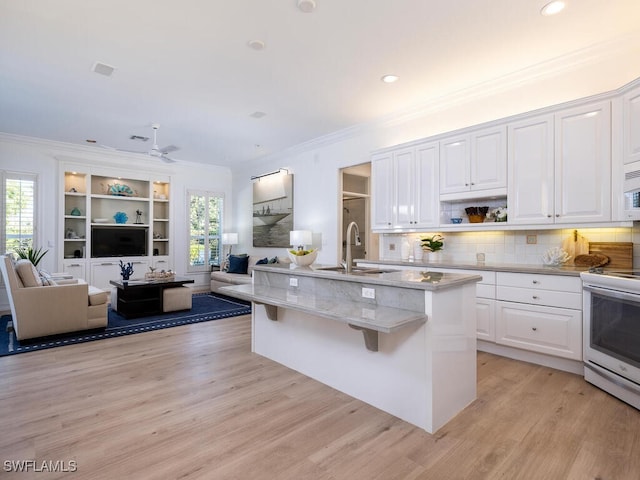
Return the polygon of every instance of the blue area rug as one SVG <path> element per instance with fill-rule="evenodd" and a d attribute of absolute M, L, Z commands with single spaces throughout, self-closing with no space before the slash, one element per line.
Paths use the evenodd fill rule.
<path fill-rule="evenodd" d="M 7 323 L 12 320 L 10 315 L 0 316 L 0 356 L 3 356 L 103 339 L 139 333 L 177 326 L 214 320 L 247 314 L 251 314 L 251 304 L 245 301 L 221 295 L 204 293 L 193 295 L 192 307 L 191 311 L 175 312 L 128 320 L 109 308 L 108 319 L 108 326 L 104 328 L 18 341 L 13 331 L 7 332 Z"/>

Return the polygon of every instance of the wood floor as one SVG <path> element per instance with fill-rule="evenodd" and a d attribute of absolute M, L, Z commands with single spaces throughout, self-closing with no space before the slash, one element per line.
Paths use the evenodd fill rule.
<path fill-rule="evenodd" d="M 640 476 L 640 412 L 586 383 L 581 377 L 484 353 L 478 353 L 478 399 L 433 436 L 376 409 L 250 352 L 250 317 L 237 317 L 107 340 L 0 358 L 0 478 L 149 479 L 315 479 L 391 479 L 565 479 L 638 480 Z M 9 473 L 3 469 L 7 461 L 28 460 L 77 462 L 76 473 Z"/>

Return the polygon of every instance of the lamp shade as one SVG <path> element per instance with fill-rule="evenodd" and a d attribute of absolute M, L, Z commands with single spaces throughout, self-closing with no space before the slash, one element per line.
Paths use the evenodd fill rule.
<path fill-rule="evenodd" d="M 237 245 L 238 243 L 238 233 L 223 233 L 222 236 L 222 243 L 226 245 Z"/>
<path fill-rule="evenodd" d="M 295 246 L 299 246 L 310 245 L 312 242 L 312 232 L 307 230 L 294 230 L 290 232 L 290 245 Z"/>

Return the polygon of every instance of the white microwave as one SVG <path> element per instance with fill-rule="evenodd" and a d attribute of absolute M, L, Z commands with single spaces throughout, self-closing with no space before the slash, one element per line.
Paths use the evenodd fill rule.
<path fill-rule="evenodd" d="M 640 162 L 634 162 L 625 165 L 624 168 L 625 177 L 624 184 L 624 202 L 625 218 L 631 220 L 640 220 Z"/>

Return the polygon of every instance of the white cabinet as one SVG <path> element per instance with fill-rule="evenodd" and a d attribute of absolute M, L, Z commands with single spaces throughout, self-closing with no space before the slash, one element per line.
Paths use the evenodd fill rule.
<path fill-rule="evenodd" d="M 496 283 L 496 343 L 527 350 L 575 360 L 582 360 L 582 285 L 579 277 L 567 277 L 550 275 L 497 272 Z"/>
<path fill-rule="evenodd" d="M 372 218 L 372 227 L 373 231 L 388 230 L 404 230 L 435 226 L 438 222 L 437 180 L 438 142 L 431 142 L 373 155 L 372 160 L 372 195 L 373 199 Z"/>
<path fill-rule="evenodd" d="M 111 290 L 110 280 L 117 280 L 121 279 L 120 259 L 125 265 L 131 261 L 134 271 L 132 279 L 144 278 L 144 274 L 149 271 L 149 261 L 136 258 L 121 258 L 110 260 L 105 259 L 100 261 L 91 261 L 91 274 L 90 281 L 91 285 L 104 290 Z"/>
<path fill-rule="evenodd" d="M 120 269 L 119 262 L 106 260 L 101 262 L 91 262 L 91 269 L 90 284 L 103 290 L 111 290 L 110 280 L 116 280 L 120 279 Z"/>
<path fill-rule="evenodd" d="M 566 110 L 556 114 L 555 123 L 555 223 L 604 222 L 611 220 L 611 105 L 610 100 Z"/>
<path fill-rule="evenodd" d="M 611 119 L 610 102 L 606 101 L 565 110 L 557 113 L 524 120 L 508 125 L 508 169 L 509 175 L 508 186 L 509 224 L 567 224 L 611 221 Z"/>
<path fill-rule="evenodd" d="M 636 88 L 626 93 L 622 98 L 623 104 L 623 158 L 625 164 L 640 161 L 640 88 Z"/>
<path fill-rule="evenodd" d="M 371 162 L 372 209 L 371 213 L 372 217 L 372 230 L 389 230 L 393 228 L 393 207 L 392 203 L 394 175 L 393 174 L 393 155 L 390 151 L 385 153 L 373 155 Z"/>
<path fill-rule="evenodd" d="M 86 270 L 86 261 L 83 259 L 73 259 L 67 260 L 65 259 L 62 264 L 63 266 L 62 271 L 71 275 L 77 279 L 87 279 Z"/>
<path fill-rule="evenodd" d="M 553 217 L 548 214 L 553 209 L 554 181 L 554 166 L 553 115 L 546 115 L 513 123 L 508 126 L 508 200 L 509 215 L 508 219 L 510 224 L 530 224 L 553 223 Z"/>
<path fill-rule="evenodd" d="M 504 195 L 506 188 L 507 166 L 507 149 L 506 126 L 498 126 L 463 135 L 448 138 L 440 142 L 440 178 L 439 183 L 441 199 L 472 198 L 480 195 Z"/>

